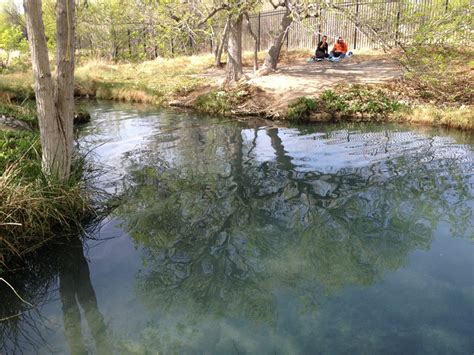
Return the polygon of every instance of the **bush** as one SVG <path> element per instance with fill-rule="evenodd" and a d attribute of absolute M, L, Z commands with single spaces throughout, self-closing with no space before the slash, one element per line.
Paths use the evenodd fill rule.
<path fill-rule="evenodd" d="M 468 0 L 458 0 L 445 3 L 448 8 L 432 12 L 429 18 L 420 22 L 420 13 L 414 10 L 418 5 L 414 2 L 408 5 L 407 10 L 401 20 L 409 26 L 416 25 L 416 31 L 407 38 L 401 38 L 400 53 L 395 57 L 405 69 L 405 76 L 399 88 L 401 92 L 405 92 L 422 103 L 428 103 L 446 106 L 458 106 L 472 104 L 473 89 L 472 84 L 474 77 L 470 63 L 474 58 L 472 35 L 474 13 L 472 5 Z"/>

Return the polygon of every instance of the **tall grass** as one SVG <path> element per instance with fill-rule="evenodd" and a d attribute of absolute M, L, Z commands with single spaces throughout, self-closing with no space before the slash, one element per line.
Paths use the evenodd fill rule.
<path fill-rule="evenodd" d="M 26 153 L 16 162 L 7 166 L 0 178 L 0 270 L 7 269 L 10 261 L 14 258 L 21 258 L 37 249 L 53 238 L 82 233 L 85 223 L 99 217 L 104 210 L 106 194 L 91 187 L 87 178 L 83 173 L 86 164 L 83 157 L 77 157 L 74 162 L 72 174 L 66 183 L 45 176 L 42 171 L 39 153 L 33 145 L 30 149 L 34 151 L 33 158 L 30 152 Z"/>

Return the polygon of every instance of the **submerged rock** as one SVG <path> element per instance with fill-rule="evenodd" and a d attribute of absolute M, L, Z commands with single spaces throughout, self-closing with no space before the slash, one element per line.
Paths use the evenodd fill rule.
<path fill-rule="evenodd" d="M 74 115 L 74 122 L 73 120 L 74 125 L 78 125 L 87 123 L 91 121 L 91 116 L 89 112 L 80 110 L 82 111 L 75 112 Z"/>

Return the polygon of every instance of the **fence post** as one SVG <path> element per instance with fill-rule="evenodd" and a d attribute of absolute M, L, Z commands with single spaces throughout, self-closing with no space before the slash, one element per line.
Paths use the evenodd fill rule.
<path fill-rule="evenodd" d="M 257 50 L 260 51 L 261 33 L 261 12 L 259 12 L 258 15 L 258 23 L 257 28 L 258 26 L 257 35 Z"/>
<path fill-rule="evenodd" d="M 358 48 L 357 47 L 357 29 L 359 22 L 359 1 L 357 0 L 356 5 L 356 15 L 355 13 L 356 19 L 354 33 L 354 49 Z"/>

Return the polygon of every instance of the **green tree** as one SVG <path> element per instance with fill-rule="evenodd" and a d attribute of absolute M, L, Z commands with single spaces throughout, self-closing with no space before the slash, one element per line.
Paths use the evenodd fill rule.
<path fill-rule="evenodd" d="M 15 24 L 10 21 L 5 13 L 5 9 L 1 9 L 2 11 L 0 14 L 0 65 L 3 69 L 10 65 L 12 56 L 15 52 L 22 53 L 27 51 L 28 45 L 24 34 L 20 25 Z"/>

